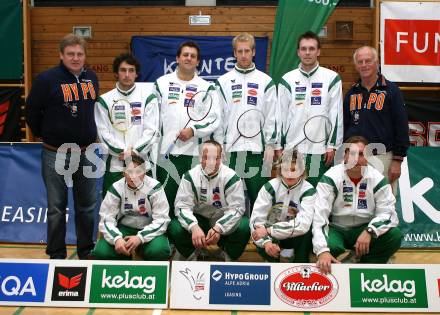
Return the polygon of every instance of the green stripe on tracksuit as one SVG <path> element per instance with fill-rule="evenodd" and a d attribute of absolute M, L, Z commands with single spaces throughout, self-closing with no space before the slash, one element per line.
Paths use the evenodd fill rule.
<path fill-rule="evenodd" d="M 139 245 L 136 251 L 142 258 L 143 260 L 156 261 L 161 261 L 168 260 L 170 255 L 170 248 L 168 240 L 165 234 L 153 238 L 151 241 Z M 97 242 L 94 249 L 91 253 L 91 255 L 94 259 L 103 260 L 131 260 L 133 256 L 127 256 L 117 253 L 114 245 L 109 244 L 104 238 L 100 238 Z M 124 237 L 126 236 L 137 235 L 139 230 L 119 224 L 118 227 Z"/>

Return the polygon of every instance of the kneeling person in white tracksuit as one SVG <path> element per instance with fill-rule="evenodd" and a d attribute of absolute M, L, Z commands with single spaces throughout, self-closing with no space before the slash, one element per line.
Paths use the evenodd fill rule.
<path fill-rule="evenodd" d="M 350 146 L 345 151 L 344 162 L 329 169 L 322 177 L 318 183 L 313 226 L 313 242 L 314 252 L 318 257 L 317 266 L 324 272 L 330 272 L 332 262 L 338 263 L 337 257 L 347 250 L 354 250 L 361 263 L 386 263 L 393 254 L 400 248 L 403 233 L 397 228 L 398 219 L 395 209 L 395 200 L 389 181 L 378 171 L 369 165 L 364 155 L 364 150 L 368 142 L 364 137 L 354 135 L 345 142 Z"/>
<path fill-rule="evenodd" d="M 124 177 L 110 187 L 101 205 L 99 230 L 103 237 L 97 243 L 91 254 L 91 258 L 116 260 L 123 259 L 131 259 L 132 254 L 137 251 L 144 260 L 167 260 L 171 254 L 168 240 L 165 234 L 170 221 L 169 214 L 169 206 L 163 189 L 158 181 L 145 175 L 146 170 L 144 160 L 138 156 L 132 156 L 124 172 Z"/>
<path fill-rule="evenodd" d="M 280 161 L 277 165 L 277 177 L 266 183 L 261 189 L 255 203 L 250 222 L 252 237 L 259 253 L 266 261 L 279 262 L 281 249 L 294 248 L 294 255 L 290 258 L 290 262 L 300 263 L 309 262 L 309 255 L 312 249 L 312 235 L 310 229 L 314 214 L 315 188 L 307 181 L 303 156 L 296 151 L 288 150 L 283 153 Z"/>
<path fill-rule="evenodd" d="M 192 257 L 196 249 L 200 249 L 216 244 L 225 251 L 225 260 L 237 260 L 243 252 L 249 239 L 249 219 L 243 216 L 245 211 L 245 202 L 243 186 L 241 180 L 233 170 L 222 164 L 222 147 L 217 141 L 209 140 L 202 145 L 201 163 L 183 175 L 177 194 L 175 204 L 175 216 L 172 220 L 168 231 L 170 239 L 175 245 L 179 253 L 186 258 Z"/>

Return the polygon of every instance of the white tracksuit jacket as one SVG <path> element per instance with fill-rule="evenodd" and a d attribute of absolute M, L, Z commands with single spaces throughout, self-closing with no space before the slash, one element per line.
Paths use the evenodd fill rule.
<path fill-rule="evenodd" d="M 120 224 L 140 230 L 137 234 L 144 243 L 151 241 L 154 238 L 165 233 L 170 221 L 169 214 L 169 207 L 164 190 L 159 182 L 151 177 L 145 176 L 142 186 L 134 190 L 128 187 L 125 178 L 123 178 L 113 184 L 106 195 L 101 205 L 100 212 L 100 217 L 99 230 L 102 234 L 107 242 L 114 245 L 116 240 L 123 237 L 117 226 Z"/>
<path fill-rule="evenodd" d="M 365 167 L 361 181 L 355 186 L 346 173 L 345 165 L 341 163 L 329 169 L 320 180 L 317 186 L 317 193 L 315 207 L 315 213 L 313 225 L 313 243 L 314 251 L 316 255 L 329 250 L 326 240 L 328 236 L 329 225 L 333 225 L 347 229 L 365 224 L 372 228 L 376 236 L 380 236 L 388 231 L 389 229 L 398 225 L 398 218 L 395 209 L 395 198 L 388 180 L 378 171 L 370 165 Z M 328 220 L 331 215 L 331 222 Z"/>
<path fill-rule="evenodd" d="M 311 226 L 314 214 L 315 190 L 313 186 L 305 180 L 301 180 L 294 186 L 289 188 L 279 176 L 266 183 L 261 189 L 255 202 L 250 221 L 251 233 L 256 227 L 261 226 L 267 227 L 270 235 L 253 242 L 260 247 L 264 247 L 264 244 L 274 239 L 281 240 L 302 235 L 308 232 Z"/>
<path fill-rule="evenodd" d="M 218 173 L 211 177 L 206 175 L 200 164 L 184 174 L 179 187 L 175 201 L 175 214 L 183 228 L 189 231 L 198 222 L 194 214 L 200 215 L 210 220 L 211 226 L 218 225 L 221 230 L 221 234 L 229 234 L 233 232 L 238 225 L 239 221 L 243 216 L 245 211 L 245 205 L 244 192 L 241 180 L 237 174 L 231 169 L 221 163 Z"/>
<path fill-rule="evenodd" d="M 266 145 L 270 145 L 279 149 L 279 126 L 277 126 L 277 95 L 276 86 L 273 80 L 266 74 L 255 68 L 255 64 L 251 69 L 239 69 L 236 64 L 234 69 L 218 78 L 216 84 L 222 109 L 222 125 L 217 131 L 215 136 L 217 141 L 224 144 L 228 152 L 244 151 L 263 152 Z M 253 138 L 247 138 L 241 137 L 232 147 L 232 145 L 240 135 L 237 129 L 237 121 L 242 113 L 250 109 L 257 109 L 261 111 L 265 119 L 263 127 L 260 134 Z M 250 121 L 245 121 L 244 127 L 246 127 L 246 123 L 253 123 Z"/>
<path fill-rule="evenodd" d="M 340 76 L 335 72 L 326 68 L 318 66 L 309 73 L 306 73 L 299 68 L 286 73 L 282 78 L 278 87 L 279 116 L 281 123 L 281 136 L 285 141 L 284 149 L 289 149 L 295 146 L 305 138 L 303 129 L 306 122 L 309 118 L 318 115 L 322 115 L 327 116 L 330 120 L 332 128 L 327 142 L 315 144 L 306 139 L 298 147 L 299 151 L 303 153 L 314 154 L 323 154 L 329 148 L 337 149 L 342 144 L 343 138 L 343 109 L 342 86 Z M 307 136 L 318 141 L 325 138 L 323 125 L 310 128 L 313 131 Z"/>
<path fill-rule="evenodd" d="M 162 136 L 159 154 L 165 154 L 171 143 L 176 139 L 176 135 L 181 131 L 189 120 L 185 104 L 197 91 L 211 91 L 211 95 L 213 103 L 210 111 L 207 117 L 201 121 L 197 122 L 192 121 L 186 126 L 193 129 L 194 135 L 192 138 L 184 142 L 177 140 L 176 144 L 170 154 L 177 155 L 182 154 L 192 156 L 199 156 L 199 151 L 198 146 L 203 142 L 203 138 L 207 138 L 219 127 L 221 116 L 217 94 L 213 85 L 195 74 L 192 80 L 188 81 L 183 81 L 178 78 L 177 71 L 160 77 L 156 82 L 156 94 L 158 98 L 161 121 L 161 130 Z"/>
<path fill-rule="evenodd" d="M 95 106 L 95 120 L 100 141 L 105 144 L 108 148 L 111 159 L 110 162 L 110 172 L 119 172 L 123 170 L 123 162 L 118 160 L 118 155 L 129 147 L 132 147 L 134 151 L 146 160 L 153 146 L 159 142 L 159 112 L 157 100 L 153 83 L 135 83 L 134 87 L 128 91 L 122 91 L 116 88 L 100 96 Z M 124 134 L 113 127 L 109 117 L 111 109 L 115 101 L 120 99 L 125 99 L 129 102 L 132 109 L 132 127 Z"/>

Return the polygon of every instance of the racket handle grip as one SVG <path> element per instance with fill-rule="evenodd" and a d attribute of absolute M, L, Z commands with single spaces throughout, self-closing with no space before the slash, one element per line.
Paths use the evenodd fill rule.
<path fill-rule="evenodd" d="M 168 159 L 170 154 L 173 149 L 175 145 L 175 141 L 171 143 L 168 147 L 166 151 L 164 156 L 166 160 L 167 159 Z"/>

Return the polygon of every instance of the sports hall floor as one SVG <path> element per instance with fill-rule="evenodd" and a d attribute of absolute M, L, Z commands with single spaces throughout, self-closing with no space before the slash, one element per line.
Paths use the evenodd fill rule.
<path fill-rule="evenodd" d="M 126 315 L 218 315 L 249 315 L 253 314 L 276 315 L 292 314 L 293 315 L 332 315 L 355 314 L 398 314 L 396 313 L 341 313 L 319 312 L 261 312 L 229 311 L 204 311 L 179 310 L 119 309 L 69 308 L 19 307 L 4 307 L 0 306 L 0 315 Z M 47 258 L 44 252 L 45 245 L 0 244 L 0 258 L 41 259 Z M 395 256 L 394 263 L 423 264 L 440 264 L 440 250 L 410 250 L 402 249 Z M 248 246 L 247 250 L 239 260 L 243 262 L 254 261 L 261 261 L 252 246 Z M 68 259 L 77 259 L 76 253 L 73 247 L 68 247 Z M 428 314 L 426 313 L 406 313 L 409 314 Z M 438 313 L 428 313 L 431 314 L 440 314 L 440 309 Z"/>

